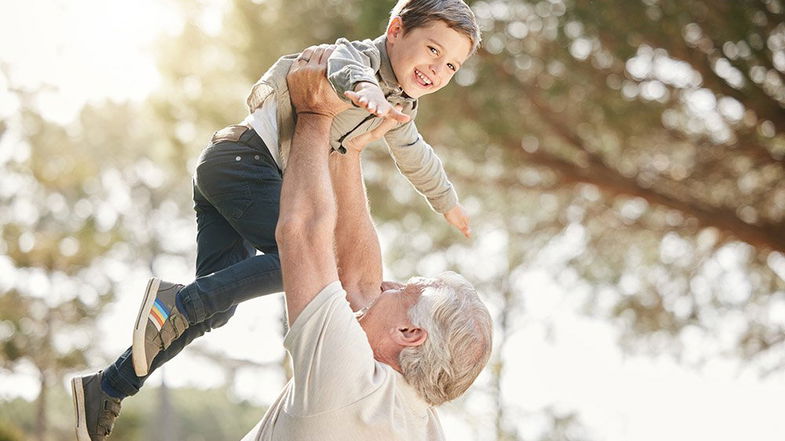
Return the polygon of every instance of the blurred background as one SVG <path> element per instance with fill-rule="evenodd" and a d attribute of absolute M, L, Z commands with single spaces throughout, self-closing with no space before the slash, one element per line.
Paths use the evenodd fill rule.
<path fill-rule="evenodd" d="M 426 205 L 397 172 L 383 145 L 366 153 L 365 168 L 370 201 L 382 240 L 388 280 L 455 269 L 476 284 L 493 311 L 496 327 L 494 357 L 468 395 L 443 407 L 441 414 L 449 440 L 782 440 L 785 435 L 785 83 L 785 9 L 782 0 L 498 0 L 470 2 L 485 34 L 483 46 L 442 92 L 422 99 L 418 127 L 438 151 L 471 216 L 475 239 L 466 241 Z M 354 39 L 372 38 L 383 33 L 392 0 L 136 0 L 31 0 L 0 5 L 0 441 L 72 439 L 73 421 L 68 378 L 107 367 L 129 344 L 134 314 L 148 276 L 187 283 L 193 276 L 195 225 L 190 198 L 190 178 L 196 158 L 214 131 L 245 118 L 248 88 L 281 55 L 342 36 Z M 242 304 L 231 324 L 207 335 L 154 375 L 140 394 L 126 401 L 111 440 L 229 440 L 241 438 L 261 416 L 287 379 L 280 294 Z"/>

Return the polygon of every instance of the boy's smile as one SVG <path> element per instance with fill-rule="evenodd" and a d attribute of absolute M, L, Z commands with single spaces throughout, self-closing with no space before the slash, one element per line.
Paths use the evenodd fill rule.
<path fill-rule="evenodd" d="M 396 16 L 387 28 L 387 48 L 393 70 L 400 85 L 408 96 L 415 98 L 432 93 L 447 85 L 454 74 L 468 57 L 472 47 L 470 39 L 439 20 L 435 20 L 423 26 L 404 32 L 400 18 Z"/>

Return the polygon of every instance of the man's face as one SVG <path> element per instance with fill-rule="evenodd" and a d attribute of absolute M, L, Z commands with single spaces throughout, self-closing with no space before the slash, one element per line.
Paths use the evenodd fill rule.
<path fill-rule="evenodd" d="M 400 19 L 396 18 L 390 23 L 387 33 L 388 51 L 394 72 L 400 85 L 408 96 L 415 98 L 432 93 L 447 85 L 452 77 L 468 57 L 471 50 L 471 42 L 468 37 L 448 27 L 444 22 L 437 20 L 404 33 Z"/>
<path fill-rule="evenodd" d="M 419 277 L 414 277 L 404 284 L 396 282 L 382 282 L 382 293 L 359 319 L 360 324 L 367 336 L 374 353 L 379 360 L 381 352 L 393 343 L 395 333 L 412 326 L 408 316 L 409 309 L 418 302 L 425 288 L 442 283 L 436 279 Z"/>

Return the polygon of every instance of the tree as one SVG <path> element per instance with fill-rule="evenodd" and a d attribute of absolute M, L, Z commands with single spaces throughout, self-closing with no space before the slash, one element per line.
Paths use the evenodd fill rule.
<path fill-rule="evenodd" d="M 15 90 L 21 104 L 19 114 L 11 122 L 15 130 L 6 133 L 5 145 L 17 149 L 0 166 L 3 184 L 0 241 L 3 251 L 3 282 L 0 286 L 0 325 L 3 331 L 3 342 L 0 348 L 0 368 L 14 372 L 29 366 L 38 373 L 40 388 L 34 434 L 38 440 L 50 440 L 48 396 L 65 375 L 94 364 L 100 353 L 94 343 L 100 335 L 95 323 L 112 300 L 126 267 L 153 260 L 144 251 L 161 242 L 162 225 L 177 225 L 177 210 L 166 204 L 167 193 L 160 186 L 165 180 L 148 159 L 138 157 L 139 146 L 151 145 L 149 132 L 137 131 L 128 121 L 140 121 L 131 106 L 110 104 L 83 109 L 81 124 L 63 127 L 42 118 L 32 105 L 37 92 Z M 167 249 L 159 246 L 153 251 L 158 255 Z"/>
<path fill-rule="evenodd" d="M 572 229 L 580 232 L 575 255 L 568 262 L 595 291 L 586 311 L 612 316 L 634 336 L 646 338 L 655 350 L 676 350 L 697 332 L 707 337 L 734 322 L 740 331 L 717 351 L 764 362 L 766 370 L 781 367 L 785 360 L 770 349 L 783 344 L 782 319 L 761 317 L 756 311 L 782 306 L 785 202 L 783 108 L 785 102 L 782 7 L 774 1 L 712 2 L 695 1 L 591 2 L 546 2 L 496 1 L 474 3 L 474 9 L 485 30 L 485 48 L 456 76 L 459 86 L 430 97 L 423 107 L 423 126 L 437 132 L 449 168 L 460 189 L 483 202 L 477 221 L 505 231 L 507 237 L 522 247 L 533 248 Z M 608 309 L 598 307 L 600 297 L 608 295 L 616 299 Z M 498 226 L 497 216 L 515 219 L 510 229 Z M 439 109 L 438 117 L 431 116 L 430 108 Z"/>

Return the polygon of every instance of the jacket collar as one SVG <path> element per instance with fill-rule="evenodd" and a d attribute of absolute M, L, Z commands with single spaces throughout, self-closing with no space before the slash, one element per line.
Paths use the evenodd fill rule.
<path fill-rule="evenodd" d="M 401 87 L 399 83 L 392 67 L 390 58 L 387 51 L 386 44 L 386 35 L 383 34 L 375 39 L 373 42 L 379 51 L 380 55 L 380 64 L 379 73 L 381 80 L 387 88 L 391 89 L 395 94 L 404 98 L 409 101 L 416 101 L 416 99 L 407 96 Z"/>

